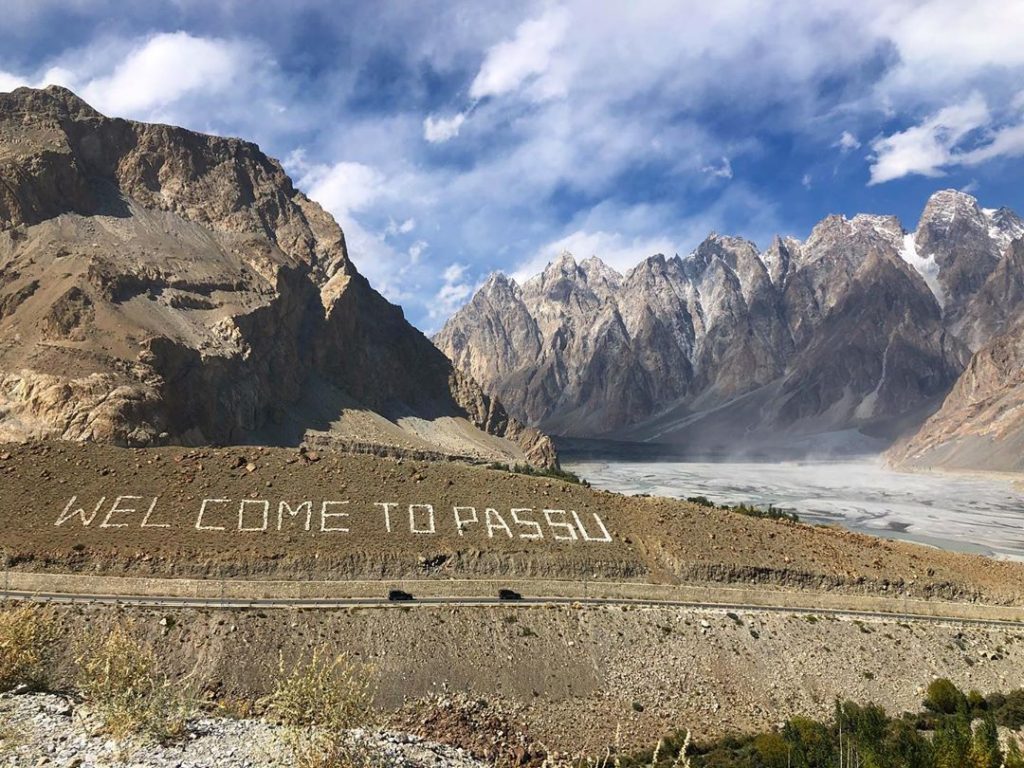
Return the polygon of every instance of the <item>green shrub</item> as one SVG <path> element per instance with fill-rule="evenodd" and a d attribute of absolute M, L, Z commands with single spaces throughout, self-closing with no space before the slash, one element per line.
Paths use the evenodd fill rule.
<path fill-rule="evenodd" d="M 777 508 L 772 503 L 765 508 L 743 503 L 735 505 L 717 504 L 705 496 L 701 495 L 686 497 L 685 501 L 703 507 L 731 511 L 751 517 L 792 522 L 799 522 L 799 516 L 795 513 Z"/>
<path fill-rule="evenodd" d="M 564 470 L 559 467 L 549 468 L 537 467 L 527 464 L 516 464 L 511 467 L 507 464 L 494 462 L 486 466 L 491 469 L 529 476 L 547 477 L 583 486 L 590 487 L 590 483 L 574 473 Z"/>
<path fill-rule="evenodd" d="M 933 712 L 950 715 L 967 709 L 967 699 L 959 688 L 949 680 L 945 678 L 937 678 L 928 685 L 924 702 L 925 708 Z"/>

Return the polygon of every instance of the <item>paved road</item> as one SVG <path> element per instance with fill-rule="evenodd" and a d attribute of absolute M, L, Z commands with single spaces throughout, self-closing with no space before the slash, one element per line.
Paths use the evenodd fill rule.
<path fill-rule="evenodd" d="M 386 598 L 276 598 L 269 599 L 201 598 L 192 597 L 103 595 L 12 591 L 0 591 L 0 600 L 16 600 L 46 603 L 132 606 L 158 608 L 255 609 L 341 609 L 359 607 L 388 608 L 408 608 L 420 606 L 504 607 L 571 606 L 627 606 L 672 608 L 751 613 L 763 612 L 873 619 L 892 621 L 921 621 L 964 625 L 1003 626 L 1024 629 L 1024 622 L 1008 620 L 968 618 L 896 612 L 704 602 L 694 601 L 605 598 L 525 597 L 515 600 L 502 600 L 497 597 L 424 597 L 406 601 L 393 601 Z"/>

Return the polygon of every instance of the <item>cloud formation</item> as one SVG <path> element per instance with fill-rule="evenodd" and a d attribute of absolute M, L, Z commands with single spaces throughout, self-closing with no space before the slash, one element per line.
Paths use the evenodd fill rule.
<path fill-rule="evenodd" d="M 688 253 L 711 229 L 750 237 L 764 245 L 775 231 L 802 236 L 826 213 L 885 209 L 913 221 L 936 176 L 949 186 L 973 185 L 989 204 L 1024 207 L 1024 193 L 1016 181 L 1024 170 L 1024 47 L 1020 43 L 1024 6 L 995 0 L 865 0 L 858 4 L 731 0 L 695 7 L 666 0 L 627 4 L 604 0 L 532 0 L 486 5 L 463 0 L 363 3 L 304 0 L 298 10 L 291 4 L 212 5 L 200 0 L 163 0 L 127 5 L 101 0 L 17 4 L 0 29 L 0 90 L 55 82 L 69 86 L 106 113 L 248 138 L 279 158 L 300 187 L 335 215 L 345 230 L 351 257 L 370 280 L 426 331 L 437 329 L 445 312 L 496 268 L 524 277 L 566 247 L 582 258 L 597 254 L 622 270 L 655 251 Z"/>
<path fill-rule="evenodd" d="M 1017 110 L 1016 122 L 998 125 L 983 96 L 975 92 L 962 102 L 945 107 L 917 124 L 889 136 L 879 138 L 872 143 L 874 154 L 869 184 L 873 185 L 915 174 L 930 177 L 945 176 L 950 168 L 958 166 L 976 166 L 998 158 L 1024 156 L 1024 110 Z"/>

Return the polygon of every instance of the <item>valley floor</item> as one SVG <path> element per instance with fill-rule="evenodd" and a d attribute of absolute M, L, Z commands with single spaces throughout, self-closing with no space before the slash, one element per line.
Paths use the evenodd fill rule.
<path fill-rule="evenodd" d="M 719 504 L 770 505 L 797 513 L 802 520 L 813 523 L 838 524 L 855 531 L 930 545 L 952 551 L 976 553 L 1017 560 L 1024 559 L 1024 488 L 1018 484 L 1019 476 L 996 473 L 898 472 L 886 468 L 879 456 L 857 460 L 760 462 L 742 461 L 645 461 L 583 458 L 574 461 L 570 456 L 565 466 L 598 487 L 626 494 L 644 493 L 681 498 L 702 495 Z"/>

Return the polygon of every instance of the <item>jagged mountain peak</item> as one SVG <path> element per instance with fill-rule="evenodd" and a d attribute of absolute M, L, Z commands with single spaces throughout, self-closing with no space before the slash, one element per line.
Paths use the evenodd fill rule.
<path fill-rule="evenodd" d="M 653 280 L 685 280 L 685 273 L 682 267 L 682 259 L 677 255 L 667 257 L 661 253 L 657 253 L 643 260 L 626 273 L 623 284 L 633 285 L 639 282 L 649 282 Z"/>
<path fill-rule="evenodd" d="M 1024 238 L 1002 248 L 1013 233 L 1024 231 L 1024 222 L 1008 209 L 979 209 L 974 197 L 948 189 L 933 195 L 918 231 L 908 234 L 896 216 L 867 213 L 825 216 L 805 240 L 776 236 L 762 253 L 748 240 L 713 232 L 684 257 L 652 254 L 628 271 L 619 284 L 604 282 L 604 292 L 594 288 L 601 263 L 589 260 L 580 265 L 563 256 L 549 270 L 547 291 L 528 293 L 514 308 L 521 318 L 506 336 L 522 339 L 522 346 L 503 352 L 504 372 L 487 380 L 492 389 L 529 420 L 563 434 L 663 441 L 728 450 L 759 440 L 772 447 L 781 436 L 856 429 L 891 437 L 920 423 L 957 378 L 971 350 L 1010 324 L 1015 308 L 1024 307 Z M 484 329 L 496 328 L 500 320 L 486 313 L 459 321 Z M 445 352 L 460 355 L 458 340 L 447 339 Z"/>
<path fill-rule="evenodd" d="M 587 276 L 589 281 L 602 280 L 616 285 L 622 279 L 623 275 L 618 271 L 609 265 L 596 255 L 594 255 L 582 261 L 579 265 Z"/>
<path fill-rule="evenodd" d="M 1024 220 L 1008 207 L 1001 207 L 997 209 L 981 209 L 990 224 L 989 235 L 997 242 L 1000 249 L 1004 250 L 1015 240 L 1024 236 Z"/>
<path fill-rule="evenodd" d="M 36 113 L 52 113 L 79 118 L 89 118 L 102 119 L 104 116 L 71 90 L 60 85 L 49 85 L 41 89 L 26 87 L 19 87 L 8 93 L 0 94 L 5 110 L 20 110 L 29 109 Z"/>
<path fill-rule="evenodd" d="M 500 271 L 495 271 L 490 274 L 481 289 L 488 292 L 492 292 L 496 290 L 506 290 L 510 289 L 515 290 L 519 287 L 516 281 L 511 277 Z"/>
<path fill-rule="evenodd" d="M 925 214 L 944 211 L 967 210 L 980 211 L 977 198 L 969 193 L 950 188 L 935 191 L 929 197 L 924 208 Z"/>
<path fill-rule="evenodd" d="M 795 237 L 775 235 L 769 247 L 759 256 L 767 270 L 772 283 L 782 287 L 789 272 L 790 266 L 799 256 L 799 249 L 803 243 Z"/>
<path fill-rule="evenodd" d="M 572 253 L 567 250 L 562 250 L 555 259 L 548 263 L 541 273 L 526 281 L 523 287 L 527 289 L 538 289 L 542 290 L 547 286 L 567 280 L 575 281 L 584 275 Z"/>
<path fill-rule="evenodd" d="M 522 290 L 515 280 L 502 272 L 497 271 L 490 274 L 485 282 L 473 295 L 470 300 L 470 304 L 485 302 L 495 305 L 507 304 L 520 301 L 522 294 Z"/>

